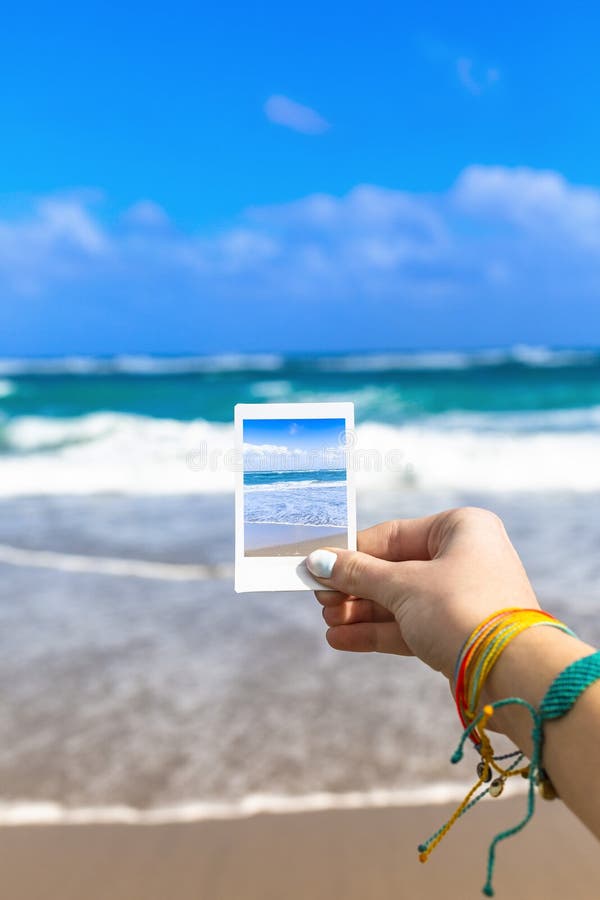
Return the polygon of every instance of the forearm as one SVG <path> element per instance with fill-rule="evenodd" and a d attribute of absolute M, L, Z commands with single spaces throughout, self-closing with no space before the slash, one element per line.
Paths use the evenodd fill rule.
<path fill-rule="evenodd" d="M 312 574 L 328 590 L 318 594 L 329 629 L 326 638 L 332 647 L 343 650 L 414 654 L 433 669 L 451 677 L 460 645 L 479 626 L 491 621 L 492 638 L 500 611 L 528 614 L 537 607 L 535 594 L 520 560 L 497 516 L 484 510 L 466 508 L 447 511 L 428 518 L 383 523 L 358 535 L 360 552 L 338 549 L 317 550 L 308 556 L 307 565 Z M 546 723 L 542 762 L 559 794 L 583 822 L 600 838 L 600 682 L 588 687 L 565 717 Z M 548 625 L 529 627 L 507 644 L 488 677 L 482 703 L 520 696 L 538 710 L 552 682 L 568 665 L 594 652 L 593 647 Z M 496 711 L 490 725 L 506 733 L 525 754 L 532 754 L 532 720 L 525 710 L 508 706 Z M 497 608 L 500 597 L 520 599 L 510 610 Z M 480 652 L 488 644 L 478 644 Z"/>
<path fill-rule="evenodd" d="M 596 682 L 584 691 L 568 714 L 560 719 L 544 723 L 544 738 L 543 764 L 560 797 L 583 822 L 600 838 L 600 765 L 600 682 Z M 544 626 L 531 628 L 519 635 L 504 651 L 491 673 L 486 686 L 484 702 L 491 702 L 512 696 L 521 697 L 538 709 L 553 679 L 569 664 L 593 652 L 595 648 L 554 628 Z M 532 721 L 526 711 L 517 707 L 505 707 L 495 713 L 496 726 L 527 754 L 531 752 Z"/>

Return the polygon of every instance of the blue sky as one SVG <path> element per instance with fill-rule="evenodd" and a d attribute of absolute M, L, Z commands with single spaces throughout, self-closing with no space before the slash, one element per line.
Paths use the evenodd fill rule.
<path fill-rule="evenodd" d="M 596 64 L 600 17 L 596 4 L 485 4 L 304 3 L 300 8 L 281 3 L 200 5 L 174 2 L 159 9 L 140 4 L 32 3 L 5 11 L 0 46 L 0 353 L 6 355 L 81 353 L 337 350 L 495 346 L 516 343 L 598 344 L 600 273 L 600 67 Z"/>
<path fill-rule="evenodd" d="M 344 448 L 345 419 L 282 419 L 278 420 L 268 419 L 244 421 L 244 443 L 256 446 L 268 445 L 305 451 L 321 451 L 328 448 Z"/>

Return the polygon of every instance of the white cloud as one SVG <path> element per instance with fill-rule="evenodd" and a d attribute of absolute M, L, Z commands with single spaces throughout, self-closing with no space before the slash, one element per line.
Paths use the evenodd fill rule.
<path fill-rule="evenodd" d="M 92 200 L 84 196 L 39 198 L 19 220 L 0 215 L 0 292 L 4 314 L 11 314 L 16 334 L 25 296 L 48 298 L 70 323 L 78 318 L 77 300 L 65 306 L 69 287 L 74 298 L 85 297 L 88 311 L 96 302 L 97 321 L 105 307 L 117 310 L 123 324 L 139 322 L 139 316 L 156 316 L 158 334 L 167 322 L 180 327 L 183 341 L 192 321 L 201 322 L 200 333 L 218 334 L 226 347 L 229 328 L 244 329 L 247 350 L 266 347 L 275 328 L 287 341 L 302 329 L 306 335 L 358 334 L 379 335 L 378 346 L 408 344 L 406 327 L 419 321 L 425 334 L 429 323 L 444 317 L 449 329 L 466 316 L 488 317 L 503 309 L 538 303 L 544 317 L 543 304 L 598 303 L 600 290 L 600 189 L 570 184 L 560 173 L 520 168 L 470 166 L 446 192 L 420 194 L 361 184 L 341 197 L 318 193 L 287 204 L 255 207 L 240 214 L 230 227 L 200 236 L 176 228 L 150 227 L 147 215 L 129 217 L 127 226 L 103 224 Z"/>
<path fill-rule="evenodd" d="M 416 45 L 426 60 L 434 66 L 441 66 L 458 78 L 459 83 L 470 93 L 476 96 L 481 95 L 501 79 L 501 72 L 497 67 L 477 61 L 460 50 L 457 46 L 427 34 L 422 34 L 416 37 Z"/>
<path fill-rule="evenodd" d="M 199 242 L 197 246 L 202 256 L 225 273 L 233 273 L 243 271 L 262 266 L 271 261 L 277 256 L 279 248 L 275 238 L 247 227 L 233 227 L 214 238 Z"/>
<path fill-rule="evenodd" d="M 281 445 L 243 443 L 244 467 L 247 471 L 253 472 L 282 470 L 283 471 L 305 471 L 324 468 L 338 468 L 345 463 L 345 450 L 339 447 L 325 448 L 318 447 L 307 449 L 297 448 Z"/>
<path fill-rule="evenodd" d="M 499 70 L 494 67 L 477 67 L 472 59 L 461 55 L 456 61 L 456 69 L 459 80 L 464 87 L 471 93 L 475 95 L 479 95 L 499 80 L 500 76 Z"/>
<path fill-rule="evenodd" d="M 268 119 L 275 123 L 305 134 L 321 134 L 330 128 L 329 124 L 316 110 L 301 104 L 283 95 L 272 95 L 267 100 L 264 106 L 264 110 Z"/>
<path fill-rule="evenodd" d="M 472 166 L 465 170 L 458 179 L 454 191 L 454 199 L 459 208 L 469 216 L 507 223 L 529 234 L 541 234 L 569 241 L 580 246 L 588 245 L 597 247 L 600 243 L 600 191 L 595 188 L 574 186 L 569 184 L 564 177 L 554 171 L 536 171 L 526 168 L 515 168 Z"/>
<path fill-rule="evenodd" d="M 122 217 L 124 222 L 128 224 L 135 225 L 153 227 L 161 227 L 169 224 L 170 220 L 164 209 L 158 204 L 149 200 L 143 200 L 135 203 L 124 212 Z"/>
<path fill-rule="evenodd" d="M 100 224 L 85 206 L 85 198 L 69 197 L 44 197 L 37 200 L 29 214 L 18 220 L 0 219 L 0 282 L 19 293 L 32 294 L 47 288 L 50 282 L 84 275 L 83 266 L 105 255 L 109 251 L 110 241 Z"/>
<path fill-rule="evenodd" d="M 294 454 L 294 450 L 284 445 L 262 444 L 261 445 L 244 442 L 243 447 L 244 454 L 261 456 L 279 454 Z"/>
<path fill-rule="evenodd" d="M 243 445 L 244 465 L 245 470 L 249 472 L 258 472 L 284 470 L 293 470 L 305 468 L 305 453 L 301 450 L 282 445 L 263 444 L 259 445 L 245 442 Z"/>

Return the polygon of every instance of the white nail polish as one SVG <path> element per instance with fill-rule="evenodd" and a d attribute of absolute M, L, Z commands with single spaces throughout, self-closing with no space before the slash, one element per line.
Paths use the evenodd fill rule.
<path fill-rule="evenodd" d="M 337 554 L 329 550 L 319 549 L 312 552 L 307 558 L 306 563 L 307 567 L 312 574 L 321 578 L 330 578 L 333 568 L 337 558 Z"/>

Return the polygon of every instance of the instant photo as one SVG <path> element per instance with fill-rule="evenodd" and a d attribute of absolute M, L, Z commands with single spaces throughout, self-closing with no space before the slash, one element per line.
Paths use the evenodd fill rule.
<path fill-rule="evenodd" d="M 320 547 L 356 548 L 356 537 L 354 489 L 348 456 L 354 425 L 352 403 L 301 403 L 297 404 L 239 404 L 235 409 L 236 458 L 238 465 L 236 484 L 236 560 L 235 591 L 312 589 L 319 586 L 305 567 L 305 558 L 311 551 Z"/>

